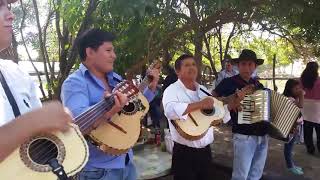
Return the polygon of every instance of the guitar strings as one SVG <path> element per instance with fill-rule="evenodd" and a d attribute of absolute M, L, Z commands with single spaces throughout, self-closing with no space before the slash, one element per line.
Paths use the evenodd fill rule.
<path fill-rule="evenodd" d="M 104 112 L 106 108 L 114 103 L 111 98 L 111 102 L 104 100 L 101 101 L 95 105 L 87 112 L 81 114 L 74 119 L 77 119 L 76 122 L 85 123 L 79 126 L 80 128 L 89 127 L 91 122 L 95 120 Z M 52 148 L 44 154 L 40 155 L 38 155 L 42 153 L 41 150 L 33 155 L 36 156 L 41 156 L 40 160 L 41 158 L 41 161 L 43 157 L 47 157 L 55 148 Z M 36 145 L 34 149 L 41 149 L 51 142 L 46 141 Z M 82 120 L 87 120 L 87 122 L 85 121 Z M 91 112 L 95 112 L 94 114 Z"/>
<path fill-rule="evenodd" d="M 51 144 L 48 146 L 44 148 L 40 149 L 40 152 L 38 152 L 33 155 L 35 158 L 32 160 L 37 159 L 38 159 L 38 163 L 39 161 L 45 163 L 49 160 L 50 160 L 49 158 L 52 151 L 57 150 L 57 149 L 54 143 L 52 141 Z M 42 143 L 44 144 L 48 144 L 48 141 L 44 142 L 46 143 Z M 42 147 L 44 147 L 43 145 Z M 42 149 L 42 153 L 41 151 Z M 46 151 L 47 150 L 49 151 Z M 48 159 L 45 159 L 46 158 Z"/>
<path fill-rule="evenodd" d="M 107 110 L 106 107 L 108 107 L 114 103 L 112 102 L 109 104 L 104 104 L 100 106 L 102 107 L 97 108 L 94 113 L 92 113 L 83 117 L 82 122 L 77 125 L 81 128 L 80 129 L 86 130 L 85 129 L 90 127 L 99 117 L 103 116 L 103 113 L 108 111 Z"/>
<path fill-rule="evenodd" d="M 109 106 L 114 104 L 114 94 L 110 94 L 112 95 L 102 100 L 96 104 L 92 106 L 89 110 L 79 115 L 75 118 L 74 119 L 74 123 L 77 124 L 80 129 L 83 128 L 87 128 L 91 126 L 93 122 L 97 120 L 102 115 L 105 110 L 106 112 Z M 45 142 L 40 144 L 35 147 L 34 149 L 38 149 L 51 142 L 47 141 Z M 47 157 L 55 148 L 53 148 L 43 155 L 39 155 L 41 156 L 41 161 L 43 157 Z M 36 153 L 35 156 L 37 156 L 41 153 Z"/>
<path fill-rule="evenodd" d="M 110 105 L 114 104 L 114 99 L 103 100 L 96 105 L 90 110 L 81 114 L 75 118 L 75 124 L 77 124 L 80 128 L 86 128 L 86 126 L 89 127 L 88 124 L 93 123 L 91 122 L 95 120 L 96 116 L 101 116 L 101 114 L 103 111 L 107 111 L 107 108 L 111 106 Z"/>
<path fill-rule="evenodd" d="M 107 111 L 107 107 L 114 103 L 114 98 L 111 98 L 109 101 L 106 99 L 102 101 L 101 105 L 98 103 L 98 104 L 95 110 L 94 109 L 94 114 L 89 114 L 92 112 L 93 112 L 91 109 L 88 114 L 86 111 L 85 113 L 81 114 L 77 117 L 76 118 L 77 120 L 75 121 L 80 123 L 75 123 L 81 128 L 87 128 L 91 126 L 92 120 L 95 121 L 97 118 L 101 117 L 103 112 L 106 111 Z M 88 120 L 88 117 L 92 118 L 91 119 L 91 120 Z M 100 105 L 101 107 L 102 105 L 102 110 L 101 112 Z M 110 96 L 108 97 L 112 97 L 115 95 L 113 94 L 114 95 Z M 100 110 L 97 110 L 98 109 Z M 81 117 L 82 116 L 84 117 Z M 94 117 L 91 117 L 92 116 Z M 83 121 L 84 120 L 86 121 Z M 79 122 L 80 121 L 82 122 Z"/>

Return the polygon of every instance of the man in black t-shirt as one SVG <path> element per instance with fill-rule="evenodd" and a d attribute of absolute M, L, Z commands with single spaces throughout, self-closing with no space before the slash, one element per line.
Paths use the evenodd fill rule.
<path fill-rule="evenodd" d="M 230 112 L 231 116 L 234 147 L 234 154 L 233 167 L 232 180 L 258 180 L 261 178 L 263 171 L 267 155 L 268 143 L 267 131 L 268 127 L 267 123 L 262 121 L 257 123 L 251 124 L 238 124 L 238 112 L 235 110 Z M 238 59 L 233 59 L 237 64 L 239 70 L 239 74 L 235 76 L 225 79 L 217 86 L 213 92 L 214 95 L 218 97 L 225 97 L 231 95 L 235 93 L 243 88 L 248 85 L 253 85 L 257 89 L 263 89 L 263 86 L 258 80 L 251 78 L 252 73 L 254 72 L 257 66 L 263 64 L 263 59 L 257 59 L 255 52 L 251 50 L 245 49 L 240 54 Z"/>

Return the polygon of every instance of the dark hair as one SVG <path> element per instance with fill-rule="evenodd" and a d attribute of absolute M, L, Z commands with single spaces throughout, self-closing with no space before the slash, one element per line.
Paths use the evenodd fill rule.
<path fill-rule="evenodd" d="M 313 88 L 314 84 L 317 79 L 319 75 L 318 73 L 318 69 L 319 67 L 317 62 L 309 62 L 304 70 L 301 75 L 301 81 L 304 88 L 311 89 Z"/>
<path fill-rule="evenodd" d="M 293 97 L 295 98 L 293 94 L 292 89 L 296 86 L 300 84 L 298 80 L 292 79 L 290 79 L 286 82 L 285 87 L 285 88 L 283 92 L 283 95 L 289 97 Z"/>
<path fill-rule="evenodd" d="M 179 56 L 175 62 L 175 66 L 174 64 L 175 70 L 180 70 L 182 63 L 185 59 L 190 58 L 194 58 L 194 56 L 189 54 L 184 54 L 180 56 L 180 58 Z"/>
<path fill-rule="evenodd" d="M 170 66 L 168 66 L 167 69 L 167 75 L 172 74 L 176 74 L 174 68 Z"/>
<path fill-rule="evenodd" d="M 91 48 L 95 50 L 96 50 L 105 42 L 112 42 L 115 38 L 115 36 L 111 33 L 100 29 L 94 28 L 83 33 L 77 40 L 78 50 L 81 61 L 85 61 L 86 57 L 87 57 L 86 52 L 86 48 L 90 47 Z"/>

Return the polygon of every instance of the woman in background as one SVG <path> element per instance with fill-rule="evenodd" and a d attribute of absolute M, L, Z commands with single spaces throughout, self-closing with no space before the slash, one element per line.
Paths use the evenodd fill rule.
<path fill-rule="evenodd" d="M 317 146 L 319 153 L 320 151 L 320 80 L 318 72 L 319 66 L 317 62 L 309 62 L 306 67 L 301 76 L 301 81 L 305 94 L 304 98 L 305 98 L 303 106 L 303 112 L 302 110 L 304 121 L 304 139 L 307 150 L 308 153 L 312 155 L 315 154 L 315 147 L 313 141 L 313 129 L 317 130 L 316 131 L 317 137 Z"/>

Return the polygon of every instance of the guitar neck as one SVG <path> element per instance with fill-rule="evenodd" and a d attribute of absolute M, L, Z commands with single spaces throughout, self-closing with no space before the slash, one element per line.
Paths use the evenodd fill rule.
<path fill-rule="evenodd" d="M 219 97 L 218 99 L 224 103 L 222 104 L 228 104 L 236 98 L 238 97 L 238 95 L 236 91 L 235 93 L 225 97 Z M 247 94 L 251 93 L 257 89 L 255 87 L 247 86 L 245 87 L 240 90 L 241 91 L 245 94 Z M 250 87 L 252 87 L 251 88 L 250 90 Z M 246 87 L 249 87 L 249 88 L 248 88 Z"/>
<path fill-rule="evenodd" d="M 232 99 L 236 97 L 236 93 L 233 94 L 226 97 L 215 97 L 216 98 L 220 101 L 223 102 L 224 105 L 229 103 Z M 201 88 L 200 89 L 201 91 L 207 95 L 210 96 L 214 97 L 213 95 L 206 91 Z"/>
<path fill-rule="evenodd" d="M 82 132 L 85 133 L 91 130 L 94 123 L 98 120 L 108 111 L 112 108 L 115 102 L 114 99 L 114 95 L 108 96 L 110 97 L 105 98 L 96 104 L 92 106 L 87 110 L 76 117 L 74 119 L 75 124 L 77 124 Z"/>
<path fill-rule="evenodd" d="M 139 84 L 138 88 L 140 92 L 142 92 L 147 88 L 149 84 L 153 79 L 152 75 L 151 77 L 147 72 L 146 75 L 143 79 L 141 83 Z M 159 69 L 161 68 L 160 61 L 154 61 L 149 67 L 148 69 L 150 70 L 153 69 Z"/>
<path fill-rule="evenodd" d="M 140 92 L 144 92 L 144 91 L 148 86 L 150 82 L 150 81 L 147 75 L 146 75 L 142 81 L 139 85 L 138 88 Z"/>
<path fill-rule="evenodd" d="M 225 104 L 229 104 L 231 100 L 232 101 L 236 96 L 236 94 L 231 94 L 233 95 L 230 95 L 226 97 L 215 97 L 222 102 L 223 102 L 224 106 Z"/>

